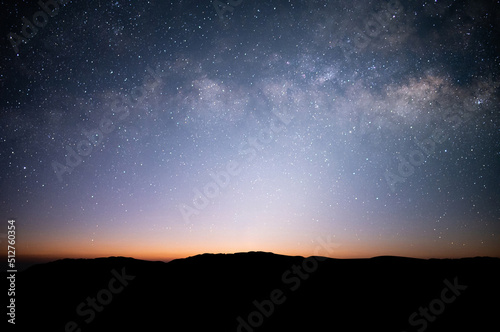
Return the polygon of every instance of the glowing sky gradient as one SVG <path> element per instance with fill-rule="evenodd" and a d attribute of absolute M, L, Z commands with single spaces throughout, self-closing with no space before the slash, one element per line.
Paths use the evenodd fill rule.
<path fill-rule="evenodd" d="M 6 222 L 9 217 L 17 220 L 18 256 L 47 258 L 121 256 L 165 260 L 208 252 L 269 251 L 282 254 L 312 256 L 320 241 L 336 243 L 335 252 L 319 252 L 325 256 L 344 258 L 389 255 L 420 257 L 500 256 L 500 138 L 499 125 L 500 5 L 494 1 L 280 1 L 243 1 L 221 17 L 210 1 L 115 1 L 69 2 L 15 52 L 7 36 L 10 32 L 21 35 L 22 16 L 29 18 L 41 8 L 30 2 L 4 5 L 8 18 L 1 23 L 2 39 L 0 143 L 0 219 Z"/>

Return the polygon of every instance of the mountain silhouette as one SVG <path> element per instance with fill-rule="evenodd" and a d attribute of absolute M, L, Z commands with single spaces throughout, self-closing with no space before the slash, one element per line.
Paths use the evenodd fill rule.
<path fill-rule="evenodd" d="M 363 331 L 372 330 L 395 331 L 477 331 L 498 330 L 498 320 L 500 289 L 500 259 L 485 257 L 454 259 L 418 259 L 386 256 L 367 259 L 336 259 L 317 257 L 286 256 L 263 252 L 229 254 L 204 254 L 163 263 L 122 257 L 87 259 L 66 259 L 32 266 L 16 275 L 16 329 L 24 331 L 236 331 L 244 332 L 263 331 Z"/>

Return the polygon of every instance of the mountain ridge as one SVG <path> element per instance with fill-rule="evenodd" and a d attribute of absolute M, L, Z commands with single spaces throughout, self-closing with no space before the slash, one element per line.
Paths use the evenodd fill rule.
<path fill-rule="evenodd" d="M 201 257 L 226 256 L 234 255 L 259 254 L 263 254 L 275 256 L 292 257 L 305 259 L 311 257 L 318 257 L 333 260 L 376 260 L 393 259 L 412 260 L 431 261 L 436 260 L 440 261 L 451 260 L 487 259 L 500 260 L 500 257 L 484 256 L 473 256 L 457 258 L 421 258 L 401 256 L 385 255 L 369 257 L 351 258 L 340 258 L 321 256 L 316 255 L 310 256 L 291 255 L 279 254 L 271 252 L 259 251 L 249 251 L 247 252 L 221 253 L 213 253 L 209 252 L 181 258 L 176 258 L 168 261 L 158 260 L 139 259 L 137 258 L 126 256 L 106 256 L 91 258 L 66 258 L 56 259 L 52 261 L 41 263 L 37 263 L 32 265 L 25 270 L 27 270 L 34 266 L 50 264 L 57 262 L 86 261 L 112 259 L 127 259 L 144 262 L 159 262 L 167 264 L 174 261 L 179 261 Z"/>
<path fill-rule="evenodd" d="M 91 259 L 65 259 L 33 266 L 18 274 L 18 325 L 24 330 L 35 328 L 54 331 L 99 331 L 139 329 L 152 329 L 162 325 L 166 329 L 192 331 L 202 329 L 245 332 L 316 329 L 321 329 L 332 324 L 341 329 L 360 330 L 382 325 L 386 331 L 414 331 L 425 326 L 427 331 L 459 330 L 467 326 L 474 328 L 491 328 L 496 322 L 493 318 L 499 308 L 498 304 L 490 304 L 489 299 L 500 295 L 499 275 L 500 258 L 482 257 L 454 259 L 425 259 L 385 256 L 362 259 L 337 259 L 314 256 L 307 257 L 282 255 L 266 252 L 242 252 L 227 254 L 206 253 L 168 262 L 139 260 L 131 257 L 114 256 Z M 427 308 L 430 303 L 444 304 L 443 313 L 426 318 L 419 313 L 420 308 Z M 439 299 L 444 291 L 453 302 L 446 303 Z M 411 326 L 410 317 L 415 312 L 418 316 L 413 319 Z M 453 290 L 461 295 L 454 295 Z"/>

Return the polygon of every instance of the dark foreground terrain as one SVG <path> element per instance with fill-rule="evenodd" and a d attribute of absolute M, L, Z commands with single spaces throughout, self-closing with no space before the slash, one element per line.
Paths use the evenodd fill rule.
<path fill-rule="evenodd" d="M 471 258 L 452 260 L 427 260 L 393 257 L 382 257 L 354 260 L 292 257 L 259 252 L 233 254 L 207 254 L 173 261 L 168 263 L 144 261 L 120 257 L 93 259 L 71 259 L 33 266 L 17 275 L 16 288 L 16 330 L 26 331 L 284 331 L 499 331 L 500 258 Z"/>

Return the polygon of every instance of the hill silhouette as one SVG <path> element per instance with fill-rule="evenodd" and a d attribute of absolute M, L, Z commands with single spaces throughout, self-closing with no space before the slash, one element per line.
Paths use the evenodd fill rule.
<path fill-rule="evenodd" d="M 498 284 L 500 259 L 484 257 L 456 259 L 432 259 L 428 260 L 386 256 L 367 259 L 336 259 L 317 257 L 286 256 L 262 252 L 229 254 L 204 254 L 164 263 L 117 257 L 90 259 L 65 259 L 33 266 L 17 275 L 16 288 L 16 328 L 23 331 L 235 331 L 361 331 L 366 330 L 401 331 L 427 331 L 498 330 L 498 320 L 500 288 Z"/>

